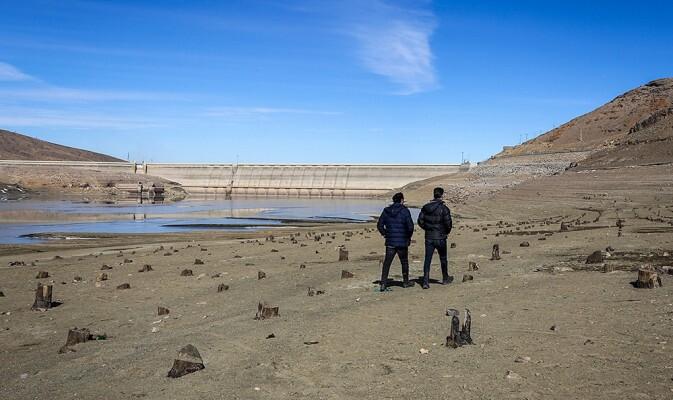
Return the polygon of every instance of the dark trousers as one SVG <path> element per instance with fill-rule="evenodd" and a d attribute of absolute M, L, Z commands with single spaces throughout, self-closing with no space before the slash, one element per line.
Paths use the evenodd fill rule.
<path fill-rule="evenodd" d="M 435 249 L 438 252 L 440 260 L 443 281 L 449 280 L 448 269 L 447 246 L 447 239 L 442 239 L 440 240 L 425 240 L 425 249 L 424 272 L 424 277 L 423 282 L 425 286 L 429 284 L 430 267 Z"/>
<path fill-rule="evenodd" d="M 408 280 L 409 269 L 408 254 L 408 247 L 404 246 L 392 247 L 386 246 L 386 250 L 385 257 L 383 263 L 382 273 L 381 278 L 381 284 L 386 284 L 387 282 L 390 267 L 395 256 L 397 254 L 400 260 L 402 267 L 402 273 L 404 281 Z"/>

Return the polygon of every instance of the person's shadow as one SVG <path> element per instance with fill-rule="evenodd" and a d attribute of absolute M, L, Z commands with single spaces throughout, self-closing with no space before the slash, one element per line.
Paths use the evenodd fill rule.
<path fill-rule="evenodd" d="M 396 280 L 391 278 L 388 278 L 386 284 L 387 287 L 403 287 L 403 281 Z M 379 285 L 381 284 L 381 280 L 380 279 L 374 281 L 373 284 Z"/>
<path fill-rule="evenodd" d="M 422 286 L 423 282 L 423 278 L 424 277 L 420 276 L 415 279 L 413 279 L 413 281 Z M 442 282 L 443 281 L 431 278 L 429 280 L 430 285 L 431 284 L 442 284 Z M 454 279 L 454 277 L 453 276 L 449 276 L 449 283 L 452 283 Z"/>

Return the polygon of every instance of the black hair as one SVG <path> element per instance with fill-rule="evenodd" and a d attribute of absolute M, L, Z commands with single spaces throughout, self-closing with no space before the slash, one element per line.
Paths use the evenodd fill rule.
<path fill-rule="evenodd" d="M 437 187 L 433 189 L 433 195 L 435 199 L 438 199 L 442 197 L 444 193 L 444 189 L 440 187 Z"/>
<path fill-rule="evenodd" d="M 404 198 L 403 193 L 399 192 L 397 193 L 395 193 L 392 198 L 393 203 L 401 203 L 401 202 Z"/>

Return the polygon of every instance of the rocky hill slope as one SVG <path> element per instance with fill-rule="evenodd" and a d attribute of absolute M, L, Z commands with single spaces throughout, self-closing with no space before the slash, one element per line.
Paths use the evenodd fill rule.
<path fill-rule="evenodd" d="M 114 157 L 85 150 L 69 147 L 48 142 L 23 135 L 13 132 L 0 129 L 0 159 L 7 160 L 26 160 L 49 161 L 88 161 L 111 162 L 119 162 L 124 161 Z"/>
<path fill-rule="evenodd" d="M 673 164 L 673 77 L 653 81 L 623 94 L 606 104 L 555 129 L 512 149 L 506 150 L 477 165 L 467 173 L 437 177 L 407 185 L 402 189 L 409 204 L 418 205 L 430 198 L 434 186 L 443 186 L 447 191 L 447 200 L 454 204 L 465 204 L 470 200 L 489 197 L 503 190 L 533 180 L 542 185 L 545 177 L 576 171 Z"/>
<path fill-rule="evenodd" d="M 593 151 L 609 146 L 614 142 L 623 138 L 644 121 L 656 114 L 673 106 L 673 78 L 663 78 L 648 83 L 618 96 L 608 103 L 584 115 L 578 117 L 548 132 L 511 149 L 506 150 L 496 156 L 510 156 L 530 154 L 566 152 L 571 151 Z"/>

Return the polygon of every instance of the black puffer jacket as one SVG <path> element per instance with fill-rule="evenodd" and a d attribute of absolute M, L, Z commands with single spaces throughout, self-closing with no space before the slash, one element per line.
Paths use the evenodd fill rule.
<path fill-rule="evenodd" d="M 394 203 L 384 209 L 377 223 L 377 227 L 381 235 L 385 237 L 385 246 L 400 247 L 409 246 L 414 230 L 414 224 L 409 211 L 407 207 L 399 203 Z"/>
<path fill-rule="evenodd" d="M 421 228 L 425 230 L 425 240 L 437 240 L 446 239 L 452 228 L 452 220 L 450 210 L 441 199 L 436 199 L 426 204 L 423 208 L 422 208 L 418 218 L 418 223 Z"/>

